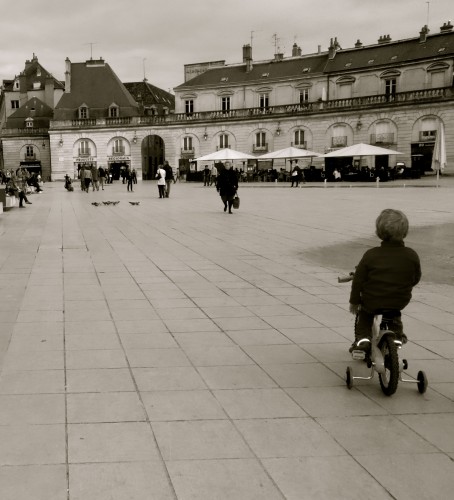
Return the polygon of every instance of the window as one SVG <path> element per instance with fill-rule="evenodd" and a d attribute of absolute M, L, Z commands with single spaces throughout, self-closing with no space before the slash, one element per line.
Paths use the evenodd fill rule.
<path fill-rule="evenodd" d="M 189 99 L 185 101 L 185 110 L 186 114 L 192 114 L 194 111 L 194 103 L 193 99 Z"/>
<path fill-rule="evenodd" d="M 41 84 L 38 80 L 38 82 L 33 82 L 33 89 L 39 89 L 41 88 Z"/>
<path fill-rule="evenodd" d="M 119 110 L 117 106 L 111 106 L 109 109 L 109 117 L 114 118 L 118 117 L 119 115 Z"/>
<path fill-rule="evenodd" d="M 445 71 L 436 71 L 438 72 L 433 72 L 430 74 L 431 82 L 431 86 L 432 88 L 443 87 L 445 86 Z"/>
<path fill-rule="evenodd" d="M 264 132 L 260 132 L 256 133 L 256 146 L 259 147 L 265 147 L 266 145 L 266 133 Z"/>
<path fill-rule="evenodd" d="M 227 112 L 230 111 L 231 105 L 231 100 L 230 96 L 225 96 L 221 98 L 221 108 L 223 112 Z"/>
<path fill-rule="evenodd" d="M 19 100 L 11 100 L 11 108 L 14 109 L 18 109 L 19 107 Z"/>
<path fill-rule="evenodd" d="M 79 118 L 82 119 L 88 119 L 88 108 L 85 106 L 81 106 L 79 109 Z"/>
<path fill-rule="evenodd" d="M 183 150 L 186 151 L 192 151 L 193 149 L 193 143 L 191 135 L 183 138 Z"/>
<path fill-rule="evenodd" d="M 269 94 L 267 93 L 260 93 L 259 96 L 259 107 L 262 109 L 267 109 L 269 106 Z"/>
<path fill-rule="evenodd" d="M 296 130 L 294 134 L 294 145 L 297 146 L 305 146 L 304 135 L 304 130 Z"/>
<path fill-rule="evenodd" d="M 33 119 L 31 118 L 27 118 L 25 121 L 26 128 L 33 128 Z"/>
<path fill-rule="evenodd" d="M 90 152 L 89 143 L 87 140 L 81 140 L 79 144 L 79 155 L 82 156 L 90 156 Z"/>
<path fill-rule="evenodd" d="M 305 104 L 309 102 L 309 89 L 303 89 L 301 90 L 300 91 L 299 100 L 300 104 Z"/>
<path fill-rule="evenodd" d="M 221 134 L 219 137 L 219 145 L 220 149 L 229 148 L 229 136 L 226 134 Z"/>
<path fill-rule="evenodd" d="M 385 79 L 385 94 L 387 97 L 391 97 L 395 95 L 396 94 L 396 90 L 397 82 L 396 78 Z"/>
<path fill-rule="evenodd" d="M 339 92 L 338 98 L 341 99 L 350 99 L 352 96 L 352 84 L 350 83 L 343 83 L 345 84 L 340 84 L 338 87 L 338 94 Z"/>
<path fill-rule="evenodd" d="M 114 142 L 113 149 L 113 153 L 116 154 L 124 154 L 125 150 L 123 143 L 123 139 L 115 139 Z"/>
<path fill-rule="evenodd" d="M 34 147 L 31 145 L 27 145 L 26 148 L 25 154 L 26 158 L 33 158 L 34 154 Z"/>

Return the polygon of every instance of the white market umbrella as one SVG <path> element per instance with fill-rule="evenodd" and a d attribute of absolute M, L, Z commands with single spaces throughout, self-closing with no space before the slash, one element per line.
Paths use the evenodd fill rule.
<path fill-rule="evenodd" d="M 215 152 L 196 158 L 195 161 L 220 161 L 224 160 L 225 161 L 255 159 L 257 159 L 257 157 L 228 148 L 224 148 Z"/>
<path fill-rule="evenodd" d="M 437 183 L 438 185 L 439 175 L 441 171 L 442 173 L 446 165 L 447 161 L 446 154 L 446 143 L 445 138 L 444 127 L 443 123 L 440 123 L 436 136 L 436 139 L 434 147 L 431 166 L 432 170 L 436 171 L 437 177 Z"/>
<path fill-rule="evenodd" d="M 258 157 L 259 160 L 264 159 L 262 160 L 269 159 L 292 159 L 322 156 L 318 153 L 307 150 L 293 147 L 288 147 L 283 149 L 262 155 Z"/>
<path fill-rule="evenodd" d="M 394 155 L 403 154 L 394 150 L 383 148 L 368 144 L 361 143 L 349 146 L 333 151 L 321 156 L 324 158 L 349 157 L 360 156 L 358 157 L 367 156 Z"/>

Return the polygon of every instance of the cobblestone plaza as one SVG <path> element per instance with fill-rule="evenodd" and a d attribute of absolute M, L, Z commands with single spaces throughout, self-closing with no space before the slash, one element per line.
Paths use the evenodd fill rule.
<path fill-rule="evenodd" d="M 137 184 L 131 194 L 118 182 L 98 192 L 65 191 L 61 182 L 45 183 L 44 194 L 31 196 L 26 209 L 15 208 L 0 215 L 0 497 L 4 500 L 177 500 L 360 499 L 451 499 L 454 488 L 454 180 L 446 176 L 436 188 L 433 178 L 381 186 L 361 185 L 306 185 L 294 190 L 282 185 L 240 185 L 241 208 L 227 215 L 215 189 L 189 183 L 173 184 L 170 199 L 159 199 L 155 182 Z M 379 212 L 388 207 L 402 209 L 412 225 L 406 242 L 422 256 L 423 277 L 402 317 L 410 342 L 402 349 L 409 362 L 409 377 L 424 369 L 430 385 L 422 396 L 413 384 L 400 384 L 394 397 L 383 396 L 377 379 L 345 387 L 345 371 L 348 364 L 360 373 L 365 367 L 347 353 L 353 337 L 353 318 L 348 312 L 349 284 L 338 284 L 337 276 L 351 270 L 365 250 L 379 241 L 374 237 L 374 221 Z M 106 206 L 101 201 L 120 201 Z"/>

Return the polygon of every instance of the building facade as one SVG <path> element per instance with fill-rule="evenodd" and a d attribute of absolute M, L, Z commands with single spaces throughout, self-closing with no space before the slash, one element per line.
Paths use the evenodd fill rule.
<path fill-rule="evenodd" d="M 252 50 L 249 45 L 243 46 L 243 62 L 236 65 L 217 64 L 175 88 L 175 115 L 190 124 L 182 138 L 182 150 L 197 157 L 226 146 L 253 154 L 261 154 L 290 146 L 294 146 L 324 153 L 357 143 L 368 143 L 399 151 L 403 155 L 370 159 L 331 159 L 326 161 L 326 168 L 331 170 L 339 164 L 356 162 L 374 163 L 371 167 L 392 166 L 398 161 L 403 161 L 424 173 L 429 171 L 437 132 L 443 125 L 447 139 L 448 170 L 454 170 L 454 103 L 453 72 L 454 38 L 453 27 L 450 22 L 443 24 L 438 33 L 431 35 L 425 25 L 417 37 L 393 42 L 389 35 L 380 36 L 376 45 L 363 46 L 359 40 L 352 49 L 342 49 L 336 39 L 332 39 L 327 52 L 304 55 L 295 43 L 291 58 L 276 53 L 274 59 L 255 63 L 252 58 Z M 203 62 L 201 70 L 208 66 Z"/>
<path fill-rule="evenodd" d="M 1 140 L 0 159 L 0 168 L 7 169 L 16 169 L 21 166 L 41 173 L 46 180 L 51 176 L 51 157 L 48 128 L 53 115 L 54 108 L 64 92 L 64 84 L 53 77 L 39 62 L 37 56 L 33 53 L 33 59 L 25 61 L 25 69 L 11 80 L 4 80 L 0 97 L 0 136 Z"/>
<path fill-rule="evenodd" d="M 1 136 L 5 161 L 17 163 L 16 150 L 22 150 L 34 138 L 33 147 L 43 146 L 40 152 L 49 164 L 49 178 L 61 181 L 66 173 L 76 178 L 79 167 L 87 164 L 108 167 L 117 172 L 126 165 L 137 170 L 138 179 L 153 179 L 157 166 L 167 159 L 173 167 L 196 168 L 196 158 L 227 146 L 256 156 L 290 146 L 324 153 L 357 143 L 368 143 L 399 151 L 402 155 L 371 158 L 315 159 L 311 162 L 329 171 L 346 163 L 376 167 L 386 167 L 402 161 L 424 173 L 429 171 L 437 131 L 444 126 L 447 145 L 448 173 L 454 171 L 454 89 L 453 85 L 454 37 L 453 27 L 449 21 L 432 35 L 425 25 L 414 38 L 393 41 L 389 35 L 381 35 L 376 44 L 364 47 L 359 40 L 353 48 L 342 49 L 337 39 L 332 39 L 327 50 L 305 55 L 295 43 L 290 57 L 278 53 L 270 60 L 254 62 L 250 45 L 243 46 L 242 61 L 238 64 L 226 65 L 224 60 L 187 65 L 185 69 L 185 82 L 174 89 L 175 96 L 146 82 L 122 83 L 107 63 L 102 59 L 76 63 L 65 60 L 65 83 L 54 81 L 53 107 L 50 103 L 50 89 L 45 82 L 43 95 L 27 94 L 27 100 L 34 99 L 26 109 L 29 113 L 34 106 L 35 117 L 27 116 L 23 109 L 14 119 L 25 121 L 29 118 L 36 120 L 38 107 L 46 115 L 53 112 L 48 128 L 30 139 L 17 133 L 14 137 L 3 125 Z M 258 164 L 254 161 L 237 166 L 253 169 Z M 3 109 L 11 97 L 2 97 Z M 14 118 L 10 108 L 8 118 Z"/>

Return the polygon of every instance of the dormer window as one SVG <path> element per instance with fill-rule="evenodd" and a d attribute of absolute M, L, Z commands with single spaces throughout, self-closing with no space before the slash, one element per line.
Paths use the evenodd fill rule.
<path fill-rule="evenodd" d="M 87 106 L 84 105 L 79 107 L 79 119 L 88 119 L 89 115 L 89 111 Z"/>
<path fill-rule="evenodd" d="M 33 118 L 28 118 L 25 120 L 25 124 L 26 128 L 33 128 L 34 124 L 33 122 Z"/>
<path fill-rule="evenodd" d="M 33 82 L 33 89 L 36 90 L 40 89 L 41 87 L 41 82 L 37 81 L 38 82 Z"/>
<path fill-rule="evenodd" d="M 20 87 L 19 80 L 15 80 L 14 85 L 14 90 L 19 90 Z"/>
<path fill-rule="evenodd" d="M 41 76 L 41 72 L 40 68 L 38 68 L 36 74 L 39 78 Z"/>
<path fill-rule="evenodd" d="M 221 80 L 221 82 L 227 82 L 228 81 L 228 77 L 222 77 Z"/>
<path fill-rule="evenodd" d="M 269 73 L 262 73 L 262 77 L 267 78 L 269 75 Z"/>
<path fill-rule="evenodd" d="M 109 108 L 109 117 L 111 118 L 115 118 L 119 117 L 119 108 L 116 104 L 112 104 Z"/>

